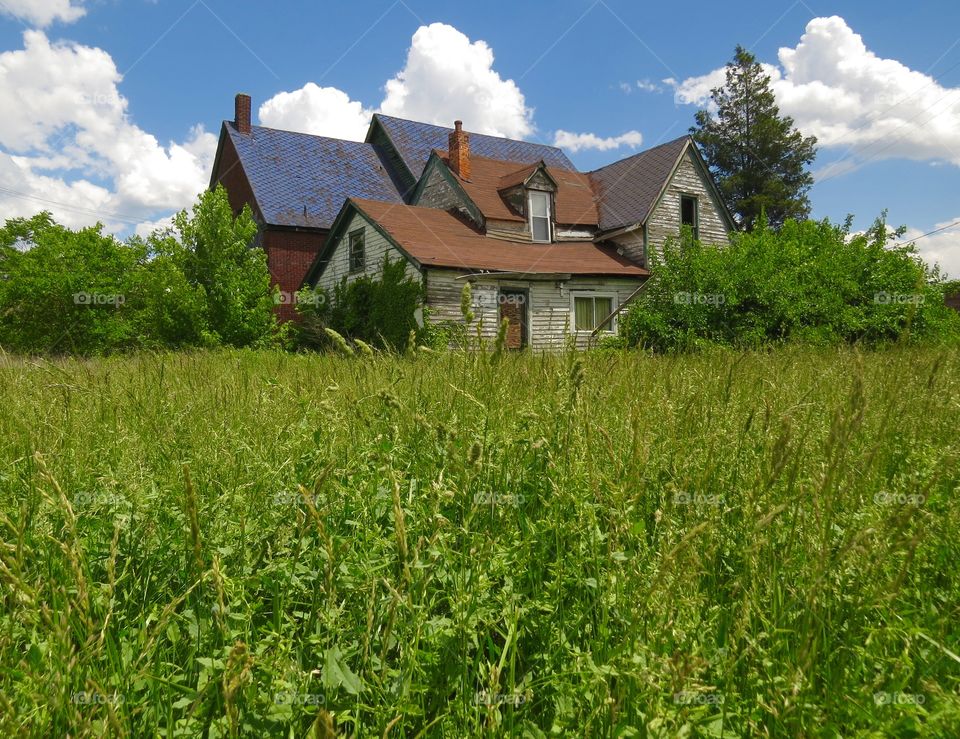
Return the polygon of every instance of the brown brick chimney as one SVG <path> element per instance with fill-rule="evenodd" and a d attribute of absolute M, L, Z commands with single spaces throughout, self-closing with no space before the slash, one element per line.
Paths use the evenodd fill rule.
<path fill-rule="evenodd" d="M 462 130 L 462 121 L 458 120 L 455 123 L 455 130 L 449 134 L 448 149 L 449 165 L 452 171 L 464 180 L 469 180 L 471 171 L 470 158 L 469 134 Z"/>
<path fill-rule="evenodd" d="M 241 134 L 249 134 L 251 130 L 251 97 L 243 93 L 238 93 L 235 98 L 235 117 L 234 122 L 237 129 Z"/>

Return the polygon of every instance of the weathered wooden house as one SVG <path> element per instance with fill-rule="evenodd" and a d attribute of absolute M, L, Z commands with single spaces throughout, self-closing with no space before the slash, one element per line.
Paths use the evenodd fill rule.
<path fill-rule="evenodd" d="M 260 241 L 267 253 L 271 274 L 286 299 L 279 309 L 281 318 L 293 317 L 289 297 L 304 285 L 331 288 L 340 281 L 378 274 L 385 256 L 405 262 L 408 273 L 423 282 L 432 320 L 461 321 L 460 297 L 464 281 L 471 282 L 475 314 L 491 337 L 504 317 L 509 319 L 508 346 L 547 349 L 564 345 L 571 335 L 582 346 L 597 334 L 616 334 L 618 312 L 648 276 L 648 254 L 687 224 L 707 243 L 725 243 L 734 226 L 694 142 L 685 136 L 591 172 L 579 172 L 560 148 L 466 132 L 458 120 L 453 129 L 374 114 L 365 142 L 359 143 L 251 126 L 249 96 L 237 95 L 235 121 L 224 121 L 211 184 L 223 183 L 236 210 L 249 203 L 261 226 Z"/>

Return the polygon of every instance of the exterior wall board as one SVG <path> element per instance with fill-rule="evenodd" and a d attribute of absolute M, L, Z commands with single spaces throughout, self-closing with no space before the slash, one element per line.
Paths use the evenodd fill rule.
<path fill-rule="evenodd" d="M 555 351 L 563 349 L 572 335 L 578 348 L 587 348 L 590 340 L 590 332 L 572 332 L 572 292 L 613 294 L 616 306 L 621 305 L 642 283 L 641 279 L 576 277 L 565 280 L 520 280 L 485 275 L 470 277 L 475 322 L 470 329 L 470 335 L 475 336 L 476 325 L 480 321 L 482 338 L 491 342 L 495 339 L 499 323 L 499 290 L 527 290 L 529 298 L 528 313 L 529 331 L 528 344 L 534 351 Z M 463 323 L 460 307 L 460 296 L 468 273 L 457 270 L 428 269 L 426 279 L 426 299 L 432 320 Z"/>
<path fill-rule="evenodd" d="M 677 236 L 680 231 L 680 199 L 682 195 L 692 195 L 698 198 L 700 240 L 708 244 L 728 244 L 729 240 L 726 222 L 722 214 L 722 206 L 717 200 L 708 184 L 701 176 L 699 167 L 695 162 L 693 152 L 687 151 L 660 200 L 647 220 L 648 240 L 648 249 L 660 249 L 668 238 Z"/>
<path fill-rule="evenodd" d="M 317 286 L 330 292 L 345 277 L 350 281 L 362 276 L 366 276 L 376 279 L 381 276 L 384 257 L 389 255 L 391 262 L 402 260 L 407 263 L 406 272 L 409 277 L 419 280 L 421 276 L 420 271 L 375 228 L 365 217 L 358 213 L 354 213 L 342 231 L 343 235 L 336 244 L 327 264 L 317 282 Z M 365 249 L 364 270 L 351 273 L 349 269 L 349 233 L 361 228 L 365 230 Z"/>

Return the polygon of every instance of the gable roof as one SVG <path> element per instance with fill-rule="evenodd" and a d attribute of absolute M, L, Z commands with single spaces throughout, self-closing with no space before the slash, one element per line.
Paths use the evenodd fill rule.
<path fill-rule="evenodd" d="M 525 222 L 525 217 L 516 213 L 503 198 L 500 191 L 524 182 L 540 168 L 541 161 L 517 171 L 517 162 L 471 156 L 471 180 L 465 180 L 451 171 L 452 175 L 487 219 Z M 570 169 L 546 166 L 545 172 L 557 185 L 555 200 L 555 222 L 564 225 L 598 225 L 598 213 L 589 175 Z M 438 152 L 443 159 L 447 152 Z"/>
<path fill-rule="evenodd" d="M 599 202 L 599 226 L 603 230 L 645 222 L 681 157 L 692 142 L 690 136 L 684 136 L 611 164 L 589 173 Z"/>
<path fill-rule="evenodd" d="M 240 134 L 232 121 L 224 121 L 221 136 L 228 135 L 236 150 L 264 220 L 271 225 L 326 229 L 330 228 L 346 197 L 355 196 L 395 203 L 403 202 L 400 194 L 374 145 L 282 130 L 253 126 L 249 134 Z"/>
<path fill-rule="evenodd" d="M 447 151 L 451 128 L 397 118 L 377 113 L 373 117 L 371 128 L 378 123 L 385 131 L 408 169 L 415 179 L 419 178 L 433 150 Z M 517 165 L 532 164 L 543 160 L 547 165 L 574 170 L 575 166 L 558 147 L 470 132 L 470 150 L 472 156 L 511 161 Z"/>
<path fill-rule="evenodd" d="M 353 210 L 358 211 L 404 254 L 420 267 L 451 268 L 477 272 L 505 272 L 531 274 L 557 274 L 644 277 L 650 273 L 616 253 L 615 249 L 585 241 L 550 244 L 537 244 L 503 241 L 486 237 L 449 212 L 435 208 L 391 204 L 373 200 L 351 199 L 344 204 L 344 213 Z M 323 265 L 318 264 L 308 273 L 308 280 L 313 282 Z M 328 242 L 333 249 L 333 232 Z"/>

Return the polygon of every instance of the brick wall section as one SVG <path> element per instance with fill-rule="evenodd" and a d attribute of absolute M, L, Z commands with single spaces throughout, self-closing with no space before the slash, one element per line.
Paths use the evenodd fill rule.
<path fill-rule="evenodd" d="M 263 247 L 267 254 L 268 265 L 273 283 L 278 286 L 284 299 L 277 307 L 277 316 L 280 321 L 291 320 L 297 316 L 293 303 L 293 297 L 300 288 L 307 271 L 325 242 L 327 232 L 319 232 L 275 230 L 267 228 L 263 234 Z"/>
<path fill-rule="evenodd" d="M 272 284 L 278 285 L 281 292 L 288 299 L 278 305 L 276 311 L 279 320 L 284 321 L 296 318 L 296 313 L 290 299 L 300 287 L 308 269 L 325 242 L 326 232 L 290 231 L 272 229 L 266 226 L 260 236 L 260 244 L 266 252 Z M 252 189 L 240 163 L 235 147 L 229 137 L 225 136 L 215 180 L 226 188 L 229 202 L 234 213 L 239 213 L 245 204 L 249 204 L 257 220 L 262 223 L 262 216 L 256 206 Z"/>
<path fill-rule="evenodd" d="M 960 311 L 960 291 L 952 294 L 947 294 L 945 297 L 945 302 L 947 306 L 955 310 Z"/>
<path fill-rule="evenodd" d="M 258 220 L 263 221 L 255 202 L 252 189 L 240 163 L 236 150 L 229 136 L 224 135 L 218 170 L 215 174 L 214 182 L 223 185 L 227 192 L 229 202 L 234 213 L 238 215 L 244 204 L 249 204 Z"/>

